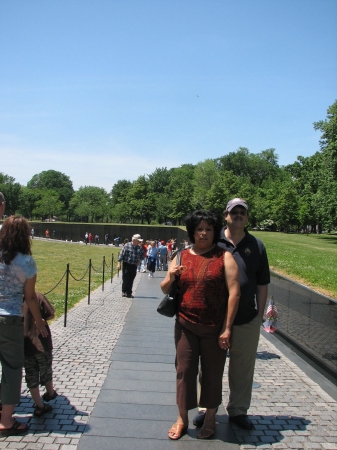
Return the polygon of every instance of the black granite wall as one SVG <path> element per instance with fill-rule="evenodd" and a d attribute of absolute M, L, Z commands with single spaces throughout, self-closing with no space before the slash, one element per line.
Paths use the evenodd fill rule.
<path fill-rule="evenodd" d="M 303 351 L 308 357 L 312 359 L 334 377 L 337 379 L 337 302 L 287 278 L 271 272 L 271 284 L 269 287 L 269 294 L 273 295 L 279 314 L 279 326 L 278 333 Z"/>
<path fill-rule="evenodd" d="M 157 226 L 135 225 L 122 225 L 96 224 L 68 223 L 51 222 L 29 222 L 34 229 L 34 235 L 37 237 L 45 237 L 45 232 L 47 228 L 50 233 L 50 238 L 53 238 L 53 230 L 55 230 L 55 238 L 63 240 L 83 241 L 86 232 L 91 233 L 94 237 L 97 233 L 100 239 L 100 243 L 104 243 L 104 237 L 107 232 L 109 235 L 109 242 L 113 243 L 113 238 L 120 237 L 123 241 L 125 237 L 130 241 L 133 234 L 140 234 L 142 238 L 146 240 L 157 239 L 167 241 L 172 238 L 176 238 L 179 246 L 187 237 L 187 233 L 183 228 L 172 226 Z"/>

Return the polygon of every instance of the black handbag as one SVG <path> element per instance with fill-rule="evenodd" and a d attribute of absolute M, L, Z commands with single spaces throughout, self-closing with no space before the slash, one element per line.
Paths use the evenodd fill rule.
<path fill-rule="evenodd" d="M 165 295 L 165 296 L 158 306 L 157 311 L 158 313 L 167 317 L 173 317 L 177 313 L 178 309 L 178 277 L 176 277 L 171 286 L 169 293 Z M 181 252 L 179 251 L 177 254 L 176 265 L 180 265 Z"/>

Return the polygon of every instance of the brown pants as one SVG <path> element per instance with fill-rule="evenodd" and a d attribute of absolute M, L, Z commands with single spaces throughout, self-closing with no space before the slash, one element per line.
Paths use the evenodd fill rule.
<path fill-rule="evenodd" d="M 199 356 L 202 370 L 201 392 L 200 403 L 207 408 L 216 408 L 222 402 L 222 380 L 226 356 L 226 351 L 220 348 L 218 342 L 221 326 L 215 327 L 199 325 L 188 322 L 181 318 L 178 318 L 175 323 L 176 366 L 177 378 L 177 404 L 179 408 L 187 410 L 195 408 L 198 404 L 197 391 L 197 383 Z"/>

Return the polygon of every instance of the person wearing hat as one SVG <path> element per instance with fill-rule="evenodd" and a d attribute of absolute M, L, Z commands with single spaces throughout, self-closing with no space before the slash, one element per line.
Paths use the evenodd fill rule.
<path fill-rule="evenodd" d="M 262 241 L 251 235 L 246 229 L 248 221 L 248 206 L 245 200 L 241 198 L 235 198 L 229 201 L 224 212 L 225 225 L 220 232 L 220 238 L 217 245 L 227 251 L 231 252 L 239 268 L 241 294 L 237 313 L 232 328 L 228 374 L 230 395 L 227 407 L 229 421 L 244 429 L 253 430 L 253 422 L 247 417 L 247 412 L 250 406 L 256 355 L 260 332 L 268 291 L 268 285 L 270 281 L 270 276 L 268 260 L 266 250 Z M 201 409 L 192 422 L 197 426 L 202 426 L 206 414 Z"/>
<path fill-rule="evenodd" d="M 132 237 L 131 242 L 127 242 L 124 246 L 118 257 L 118 262 L 117 269 L 120 270 L 121 266 L 121 261 L 123 261 L 122 276 L 122 296 L 124 297 L 133 298 L 132 291 L 133 284 L 135 276 L 136 276 L 137 268 L 141 261 L 142 255 L 142 250 L 140 244 L 141 235 L 135 233 Z"/>

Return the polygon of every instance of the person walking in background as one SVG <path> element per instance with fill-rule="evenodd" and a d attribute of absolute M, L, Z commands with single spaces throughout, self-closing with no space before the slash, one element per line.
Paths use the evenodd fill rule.
<path fill-rule="evenodd" d="M 52 406 L 44 403 L 40 395 L 39 384 L 46 387 L 46 391 L 42 398 L 48 402 L 56 398 L 58 394 L 54 390 L 52 374 L 52 336 L 47 321 L 54 317 L 55 309 L 43 294 L 36 292 L 41 316 L 44 320 L 48 333 L 48 337 L 43 337 L 37 333 L 34 317 L 30 311 L 26 302 L 23 303 L 24 331 L 24 345 L 25 363 L 24 361 L 26 385 L 29 389 L 35 404 L 34 416 L 39 417 L 52 411 Z"/>
<path fill-rule="evenodd" d="M 179 305 L 175 323 L 176 367 L 176 381 L 177 391 L 176 398 L 179 412 L 177 420 L 168 433 L 168 437 L 173 440 L 177 440 L 186 432 L 188 425 L 188 410 L 195 408 L 198 404 L 197 391 L 197 380 L 199 357 L 203 368 L 203 373 L 201 389 L 201 403 L 207 407 L 204 424 L 196 437 L 200 439 L 207 439 L 213 436 L 215 431 L 215 416 L 217 408 L 222 399 L 222 380 L 227 350 L 230 344 L 232 326 L 239 302 L 240 294 L 238 268 L 233 257 L 230 252 L 224 251 L 216 245 L 221 227 L 221 220 L 210 211 L 197 210 L 190 214 L 185 220 L 187 232 L 190 240 L 193 244 L 190 248 L 181 250 L 180 265 L 176 265 L 176 256 L 172 261 L 166 276 L 161 284 L 161 288 L 164 293 L 168 293 L 176 276 L 179 276 L 178 285 Z"/>
<path fill-rule="evenodd" d="M 109 235 L 107 232 L 105 235 L 105 245 L 108 245 L 109 239 Z"/>
<path fill-rule="evenodd" d="M 118 262 L 117 269 L 120 270 L 121 268 L 121 262 L 123 262 L 122 273 L 122 297 L 135 298 L 132 294 L 132 289 L 137 270 L 137 267 L 140 263 L 142 255 L 142 250 L 140 246 L 140 242 L 141 236 L 138 234 L 134 234 L 131 242 L 127 242 L 124 246 L 118 257 Z"/>
<path fill-rule="evenodd" d="M 95 236 L 95 245 L 99 245 L 99 236 L 97 233 Z"/>
<path fill-rule="evenodd" d="M 155 243 L 157 250 L 156 268 L 159 272 L 161 270 L 160 265 L 160 257 L 159 259 L 160 249 L 161 245 L 162 245 L 160 240 L 158 239 Z"/>
<path fill-rule="evenodd" d="M 270 279 L 269 265 L 266 251 L 262 242 L 250 234 L 246 229 L 248 221 L 248 206 L 245 200 L 241 198 L 234 198 L 228 202 L 224 215 L 226 225 L 221 231 L 218 246 L 232 254 L 239 268 L 241 295 L 237 313 L 233 325 L 230 348 L 230 354 L 228 374 L 230 395 L 227 409 L 229 416 L 229 421 L 244 429 L 249 430 L 253 429 L 253 424 L 247 415 L 251 400 L 256 354 L 267 296 Z M 205 413 L 201 412 L 194 418 L 193 423 L 198 426 L 202 425 Z"/>
<path fill-rule="evenodd" d="M 141 272 L 144 273 L 146 272 L 147 262 L 147 256 L 149 241 L 145 241 L 144 243 L 143 241 L 142 248 L 143 254 L 143 258 L 141 262 Z"/>
<path fill-rule="evenodd" d="M 84 241 L 87 246 L 89 240 L 89 236 L 88 232 L 86 232 L 84 237 Z"/>
<path fill-rule="evenodd" d="M 171 261 L 172 249 L 172 239 L 170 239 L 167 243 L 167 247 L 168 253 L 167 255 L 168 261 Z"/>
<path fill-rule="evenodd" d="M 119 247 L 120 241 L 120 237 L 116 237 L 115 239 L 114 237 L 114 242 L 116 247 Z"/>
<path fill-rule="evenodd" d="M 89 241 L 89 245 L 93 244 L 92 243 L 93 237 L 92 233 L 89 233 L 88 239 Z"/>
<path fill-rule="evenodd" d="M 37 332 L 43 337 L 47 337 L 48 333 L 44 322 L 41 316 L 35 292 L 35 288 L 37 269 L 35 261 L 31 256 L 31 248 L 30 227 L 26 219 L 20 216 L 11 216 L 4 223 L 0 233 L 0 358 L 2 367 L 1 386 L 1 395 L 2 411 L 0 419 L 0 437 L 4 437 L 23 433 L 28 430 L 28 426 L 13 419 L 14 405 L 20 402 L 22 375 L 22 370 L 24 363 L 24 337 L 22 305 L 23 296 L 35 320 Z"/>
<path fill-rule="evenodd" d="M 159 248 L 159 257 L 161 270 L 167 270 L 167 255 L 168 251 L 167 250 L 167 246 L 165 245 L 165 241 L 163 241 L 162 240 L 161 245 Z"/>
<path fill-rule="evenodd" d="M 50 234 L 49 231 L 49 229 L 46 229 L 45 233 L 45 237 L 48 239 Z"/>
<path fill-rule="evenodd" d="M 142 243 L 143 245 L 143 239 L 139 239 L 139 245 L 141 249 L 141 257 L 140 264 L 137 265 L 137 272 L 140 272 L 141 268 L 141 266 L 143 263 L 144 257 Z"/>
<path fill-rule="evenodd" d="M 34 228 L 31 228 L 31 237 L 33 240 L 34 236 Z"/>
<path fill-rule="evenodd" d="M 152 278 L 155 271 L 158 258 L 158 249 L 155 241 L 151 241 L 150 246 L 148 246 L 147 259 L 147 268 L 149 272 L 149 277 Z"/>

